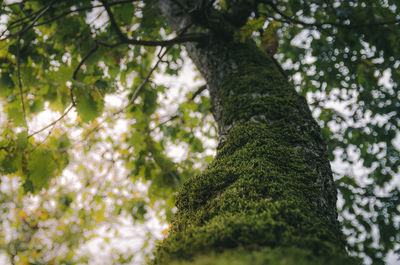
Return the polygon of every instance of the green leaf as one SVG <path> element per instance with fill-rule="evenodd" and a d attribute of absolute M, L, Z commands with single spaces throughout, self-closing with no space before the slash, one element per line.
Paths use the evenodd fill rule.
<path fill-rule="evenodd" d="M 17 136 L 16 142 L 17 146 L 21 149 L 25 149 L 27 147 L 28 143 L 28 137 L 27 137 L 28 135 L 26 131 L 24 131 L 20 132 Z"/>
<path fill-rule="evenodd" d="M 9 120 L 13 122 L 16 126 L 24 126 L 25 124 L 24 116 L 22 110 L 22 108 L 12 107 L 11 107 L 7 110 L 8 118 Z"/>
<path fill-rule="evenodd" d="M 1 150 L 0 152 L 5 152 L 4 156 L 0 156 L 2 158 L 0 162 L 1 168 L 0 166 L 0 171 L 4 174 L 10 174 L 14 173 L 19 169 L 21 168 L 22 164 L 22 153 L 14 150 L 6 152 L 8 151 Z"/>
<path fill-rule="evenodd" d="M 122 5 L 121 8 L 120 17 L 123 23 L 128 24 L 132 21 L 133 13 L 134 15 L 135 7 L 132 5 Z"/>
<path fill-rule="evenodd" d="M 38 100 L 34 100 L 29 107 L 31 113 L 37 113 L 42 111 L 43 109 L 44 111 L 44 101 L 40 99 L 36 99 Z"/>
<path fill-rule="evenodd" d="M 52 155 L 49 150 L 41 149 L 37 149 L 29 155 L 28 162 L 27 161 L 28 176 L 35 190 L 39 190 L 43 188 L 48 186 L 49 179 L 53 178 L 55 176 L 56 166 Z"/>
<path fill-rule="evenodd" d="M 202 146 L 202 141 L 198 138 L 197 137 L 193 137 L 190 141 L 190 147 L 193 152 L 200 152 L 204 151 L 203 144 Z"/>
<path fill-rule="evenodd" d="M 80 85 L 76 87 L 75 93 L 76 101 L 76 106 L 78 113 L 84 123 L 92 121 L 100 115 L 104 107 L 104 102 L 102 94 L 96 86 L 91 86 L 80 83 Z"/>
<path fill-rule="evenodd" d="M 0 95 L 5 96 L 7 96 L 14 87 L 14 83 L 11 77 L 10 78 L 10 74 L 6 72 L 2 72 L 0 78 Z"/>

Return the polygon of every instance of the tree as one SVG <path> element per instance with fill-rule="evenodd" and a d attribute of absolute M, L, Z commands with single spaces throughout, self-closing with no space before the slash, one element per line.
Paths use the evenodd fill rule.
<path fill-rule="evenodd" d="M 398 251 L 399 227 L 396 217 L 399 213 L 399 191 L 391 180 L 398 173 L 400 160 L 395 139 L 400 122 L 396 115 L 400 105 L 397 84 L 399 77 L 398 3 L 394 1 L 256 1 L 227 0 L 223 1 L 181 1 L 177 0 L 141 1 L 53 1 L 6 2 L 2 9 L 6 28 L 2 35 L 1 64 L 1 94 L 9 121 L 2 131 L 0 160 L 2 173 L 19 176 L 25 193 L 38 193 L 68 165 L 69 148 L 83 142 L 90 148 L 96 143 L 108 141 L 115 152 L 120 154 L 133 179 L 151 180 L 149 191 L 150 201 L 165 199 L 167 214 L 171 216 L 175 190 L 179 187 L 176 203 L 178 209 L 167 237 L 156 249 L 154 264 L 162 264 L 195 259 L 200 265 L 209 262 L 246 264 L 250 262 L 262 264 L 266 262 L 356 264 L 356 260 L 349 257 L 346 250 L 356 255 L 367 257 L 376 264 L 382 264 L 387 253 L 392 250 Z M 177 75 L 182 65 L 181 49 L 183 45 L 207 83 L 180 105 L 176 115 L 161 121 L 157 112 L 160 103 L 159 96 L 168 93 L 168 89 L 151 81 L 152 74 L 161 63 L 166 74 Z M 192 158 L 175 165 L 165 153 L 168 142 L 185 142 L 194 153 L 201 152 L 203 148 L 194 128 L 209 122 L 192 114 L 197 111 L 206 115 L 210 108 L 218 129 L 219 141 L 217 155 L 206 169 L 198 175 Z M 343 200 L 342 210 L 343 227 L 353 234 L 353 243 L 346 244 L 337 218 L 336 190 L 328 158 L 334 160 L 336 156 L 346 163 L 361 162 L 368 172 L 367 181 L 363 183 L 347 173 L 338 175 L 336 182 Z M 129 120 L 129 132 L 120 139 L 102 139 L 101 128 L 123 117 Z M 44 105 L 63 114 L 41 130 L 31 131 L 30 118 L 44 109 Z M 75 126 L 83 129 L 82 139 L 75 139 L 61 130 L 53 130 L 75 108 L 78 114 Z M 103 115 L 106 96 L 123 93 L 128 98 L 125 106 Z M 322 126 L 322 134 L 307 105 L 307 94 Z M 341 111 L 328 105 L 329 100 L 339 100 L 347 105 Z M 197 99 L 206 86 L 210 96 Z M 36 137 L 46 129 L 48 136 Z M 323 139 L 329 142 L 327 151 Z"/>

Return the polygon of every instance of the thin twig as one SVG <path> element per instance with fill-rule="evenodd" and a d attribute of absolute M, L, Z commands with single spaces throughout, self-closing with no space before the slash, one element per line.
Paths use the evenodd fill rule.
<path fill-rule="evenodd" d="M 315 27 L 319 29 L 324 29 L 321 27 L 328 25 L 344 28 L 352 29 L 364 27 L 378 26 L 396 24 L 400 23 L 400 19 L 396 19 L 388 21 L 377 22 L 373 23 L 359 24 L 343 24 L 334 22 L 312 23 L 308 23 L 297 19 L 287 15 L 281 11 L 279 9 L 275 4 L 271 2 L 267 2 L 266 4 L 267 4 L 277 13 L 284 18 L 293 23 L 309 27 Z M 262 14 L 265 15 L 267 14 Z"/>
<path fill-rule="evenodd" d="M 28 30 L 35 26 L 35 24 L 45 13 L 51 6 L 55 1 L 56 0 L 52 0 L 39 14 L 35 17 L 31 23 L 19 31 L 15 33 L 10 34 L 5 38 L 1 39 L 0 41 L 2 41 L 10 37 L 15 36 L 20 36 Z"/>
<path fill-rule="evenodd" d="M 29 132 L 29 128 L 27 120 L 25 107 L 24 100 L 23 91 L 21 74 L 20 67 L 20 35 L 18 35 L 17 40 L 17 49 L 16 53 L 17 61 L 17 74 L 18 84 L 20 96 L 21 103 L 22 107 L 23 115 L 27 132 Z"/>
<path fill-rule="evenodd" d="M 78 65 L 75 69 L 73 75 L 73 80 L 77 80 L 77 75 L 82 66 L 88 58 L 98 50 L 99 46 L 96 41 L 96 43 L 95 47 L 91 49 L 85 57 L 80 61 Z M 73 92 L 74 85 L 71 85 L 70 90 L 70 94 L 71 102 L 73 106 L 76 106 L 76 103 L 74 99 Z"/>
<path fill-rule="evenodd" d="M 153 128 L 149 131 L 154 131 L 155 129 L 160 127 L 171 121 L 172 121 L 180 117 L 182 117 L 181 116 L 178 111 L 175 112 L 178 114 L 175 114 L 169 117 L 164 121 L 159 123 L 156 127 Z M 194 92 L 191 98 L 187 99 L 187 101 L 185 102 L 189 103 L 192 101 L 205 90 L 207 89 L 207 85 L 202 85 Z"/>
<path fill-rule="evenodd" d="M 156 63 L 149 72 L 145 78 L 142 82 L 136 89 L 129 102 L 128 101 L 128 105 L 132 104 L 144 86 L 148 81 L 152 74 L 158 66 L 161 61 L 161 57 L 162 59 L 171 47 L 172 46 L 167 47 L 163 53 L 161 48 L 157 56 L 159 58 Z"/>
<path fill-rule="evenodd" d="M 117 43 L 113 44 L 108 44 L 102 42 L 98 44 L 109 47 L 114 47 L 124 43 L 135 45 L 152 46 L 170 46 L 174 44 L 186 42 L 191 41 L 200 41 L 204 39 L 205 35 L 200 33 L 193 33 L 184 35 L 188 28 L 192 26 L 192 23 L 191 23 L 179 31 L 178 36 L 174 39 L 162 41 L 155 41 L 137 40 L 128 38 L 121 30 L 118 25 L 112 12 L 110 6 L 106 0 L 101 0 L 102 3 L 108 15 L 110 22 L 111 26 L 115 31 L 121 41 Z"/>
<path fill-rule="evenodd" d="M 182 116 L 178 114 L 174 114 L 176 115 L 173 115 L 167 118 L 165 121 L 161 122 L 154 127 L 150 129 L 150 132 L 152 132 L 156 129 L 164 125 L 169 122 L 174 120 Z"/>
<path fill-rule="evenodd" d="M 197 89 L 198 90 L 194 92 L 190 100 L 191 101 L 192 101 L 206 89 L 207 89 L 207 85 L 203 85 L 201 86 Z"/>
<path fill-rule="evenodd" d="M 79 142 L 81 142 L 85 141 L 90 134 L 91 134 L 99 128 L 106 120 L 110 119 L 123 112 L 132 104 L 145 85 L 149 80 L 152 74 L 158 66 L 161 61 L 162 63 L 162 58 L 163 58 L 170 48 L 171 47 L 167 47 L 162 53 L 163 49 L 161 48 L 157 56 L 158 58 L 157 62 L 156 63 L 151 69 L 145 78 L 142 82 L 135 90 L 132 96 L 129 101 L 125 106 L 114 112 L 110 115 L 106 117 L 101 121 L 99 121 L 97 125 L 93 128 L 86 134 L 84 139 Z"/>
<path fill-rule="evenodd" d="M 56 20 L 63 17 L 73 13 L 78 13 L 82 11 L 90 10 L 91 9 L 103 7 L 103 5 L 99 4 L 101 5 L 90 6 L 79 8 L 75 10 L 67 11 L 59 15 L 44 21 L 35 25 L 36 26 L 40 26 L 46 24 L 47 24 Z M 110 6 L 112 6 L 120 4 L 131 3 L 135 1 L 136 0 L 124 0 L 122 1 L 117 1 L 109 3 Z"/>
<path fill-rule="evenodd" d="M 32 133 L 28 135 L 28 138 L 33 136 L 43 131 L 56 124 L 61 120 L 71 111 L 74 106 L 72 103 L 71 104 L 63 114 L 57 119 L 44 127 L 39 130 Z"/>
<path fill-rule="evenodd" d="M 54 17 L 48 19 L 42 22 L 32 25 L 32 27 L 34 27 L 44 25 L 54 21 L 70 14 L 77 13 L 91 9 L 103 7 L 103 5 L 99 5 L 82 7 L 74 10 L 66 11 Z M 4 35 L 7 31 L 9 31 L 14 28 L 19 26 L 24 23 L 20 21 L 23 21 L 33 15 L 31 14 L 23 18 L 12 22 L 8 27 L 0 36 L 0 37 Z M 112 6 L 120 4 L 131 3 L 136 0 L 124 0 L 120 1 L 117 1 L 109 3 L 109 6 Z M 0 39 L 0 41 L 2 41 L 12 36 L 9 35 L 3 39 Z M 33 13 L 34 14 L 40 12 L 42 9 L 40 10 Z M 17 23 L 19 22 L 20 22 L 22 23 L 18 24 Z"/>
<path fill-rule="evenodd" d="M 44 7 L 40 9 L 37 11 L 33 12 L 30 14 L 22 18 L 17 19 L 11 22 L 10 23 L 4 31 L 2 32 L 1 37 L 8 31 L 10 32 L 11 29 L 24 25 L 25 21 L 24 23 L 25 20 L 30 20 L 31 17 L 39 13 L 44 9 L 47 7 L 45 5 Z"/>
<path fill-rule="evenodd" d="M 15 20 L 11 22 L 10 23 L 6 29 L 2 32 L 1 36 L 2 36 L 8 31 L 9 31 L 14 28 L 24 25 L 25 22 L 26 24 L 25 20 L 28 20 L 29 22 L 30 17 L 31 17 L 36 14 L 42 11 L 42 9 L 39 10 L 28 15 L 22 18 Z M 45 8 L 44 6 L 43 8 Z"/>
<path fill-rule="evenodd" d="M 116 32 L 119 38 L 123 41 L 125 41 L 129 39 L 123 34 L 118 25 L 116 22 L 116 21 L 109 5 L 106 0 L 101 0 L 102 3 L 107 13 L 110 20 L 110 22 L 112 27 Z"/>
<path fill-rule="evenodd" d="M 94 131 L 104 122 L 108 119 L 113 117 L 123 112 L 135 99 L 146 83 L 149 79 L 152 74 L 158 66 L 162 59 L 162 58 L 166 53 L 169 49 L 171 47 L 167 47 L 163 53 L 161 53 L 163 49 L 160 49 L 160 51 L 157 56 L 159 58 L 155 65 L 152 68 L 146 77 L 140 85 L 138 86 L 129 102 L 125 107 L 113 113 L 108 117 L 104 118 L 103 121 L 102 121 L 87 134 L 86 137 L 92 133 Z M 71 92 L 72 101 L 71 104 L 65 112 L 56 120 L 46 126 L 35 132 L 27 136 L 31 137 L 45 130 L 54 125 L 65 117 L 75 105 L 74 103 L 72 91 Z M 91 54 L 92 55 L 95 51 L 97 46 L 96 44 L 96 47 L 91 50 L 81 61 L 77 68 L 75 69 L 73 77 L 75 80 L 76 78 L 79 70 L 83 64 L 85 60 L 87 60 Z"/>
<path fill-rule="evenodd" d="M 91 49 L 85 57 L 80 61 L 78 65 L 74 71 L 73 75 L 73 79 L 76 80 L 77 76 L 78 73 L 80 69 L 85 62 L 99 47 L 97 43 L 97 41 L 95 47 Z"/>
<path fill-rule="evenodd" d="M 54 123 L 47 134 L 45 138 L 42 140 L 30 150 L 28 150 L 28 153 L 30 153 L 34 151 L 43 144 L 45 143 L 52 133 L 55 127 L 56 123 Z"/>

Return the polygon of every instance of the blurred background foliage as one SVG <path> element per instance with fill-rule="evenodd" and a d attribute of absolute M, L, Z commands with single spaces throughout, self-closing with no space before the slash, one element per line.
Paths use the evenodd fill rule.
<path fill-rule="evenodd" d="M 185 179 L 199 172 L 212 159 L 216 145 L 216 129 L 212 121 L 208 94 L 203 88 L 204 82 L 188 64 L 188 60 L 180 45 L 162 41 L 177 38 L 154 8 L 154 0 L 144 1 L 25 0 L 21 1 L 3 1 L 0 8 L 0 96 L 2 113 L 0 117 L 0 257 L 9 264 L 138 264 L 149 258 L 155 241 L 168 231 L 167 223 L 173 215 L 175 191 Z M 400 1 L 285 0 L 281 1 L 260 1 L 234 35 L 236 41 L 254 40 L 262 49 L 274 56 L 299 93 L 306 96 L 315 117 L 322 127 L 339 192 L 340 219 L 348 239 L 350 254 L 364 258 L 366 263 L 385 264 L 388 254 L 393 261 L 400 255 L 399 208 L 400 92 L 398 88 L 400 77 Z M 200 5 L 201 1 L 194 1 L 190 4 L 215 9 L 228 18 L 234 15 L 238 0 L 219 0 Z M 158 41 L 160 45 L 151 45 L 147 41 Z M 141 44 L 125 40 L 142 40 Z"/>

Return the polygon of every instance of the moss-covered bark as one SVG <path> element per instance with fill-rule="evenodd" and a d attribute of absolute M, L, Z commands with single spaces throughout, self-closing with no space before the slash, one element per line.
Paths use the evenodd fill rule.
<path fill-rule="evenodd" d="M 212 110 L 218 126 L 221 140 L 216 157 L 203 174 L 194 176 L 185 183 L 179 192 L 177 203 L 178 210 L 167 238 L 158 246 L 154 264 L 188 264 L 194 260 L 196 264 L 229 264 L 234 256 L 236 264 L 275 264 L 279 260 L 286 264 L 329 264 L 352 264 L 345 251 L 345 244 L 337 221 L 336 194 L 329 163 L 318 126 L 312 117 L 305 99 L 297 94 L 294 89 L 281 74 L 270 58 L 251 43 L 236 43 L 232 40 L 220 39 L 216 35 L 207 43 L 186 45 L 189 55 L 207 81 L 213 106 Z"/>

